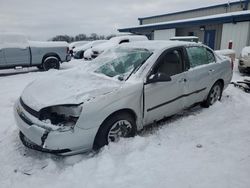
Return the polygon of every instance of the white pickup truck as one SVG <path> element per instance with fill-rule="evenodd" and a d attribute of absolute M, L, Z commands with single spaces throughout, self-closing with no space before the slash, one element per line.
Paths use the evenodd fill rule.
<path fill-rule="evenodd" d="M 60 67 L 60 63 L 71 60 L 68 52 L 68 42 L 49 42 L 29 41 L 26 37 L 22 35 L 4 34 L 0 34 L 0 69 L 14 68 L 19 67 L 28 67 L 35 66 L 42 70 L 48 70 L 52 68 L 59 69 Z"/>

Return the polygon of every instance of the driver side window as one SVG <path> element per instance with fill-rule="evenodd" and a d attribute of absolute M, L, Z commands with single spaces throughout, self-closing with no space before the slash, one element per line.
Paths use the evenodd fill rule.
<path fill-rule="evenodd" d="M 162 54 L 158 62 L 158 63 L 153 72 L 155 74 L 159 73 L 163 73 L 169 76 L 172 76 L 180 73 L 183 72 L 183 61 L 182 50 L 180 49 L 173 49 L 175 50 L 168 51 Z"/>

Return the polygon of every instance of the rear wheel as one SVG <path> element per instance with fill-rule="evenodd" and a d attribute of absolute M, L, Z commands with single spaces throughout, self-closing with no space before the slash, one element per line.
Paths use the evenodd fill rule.
<path fill-rule="evenodd" d="M 201 104 L 201 106 L 206 107 L 208 107 L 212 105 L 217 101 L 221 99 L 223 88 L 223 87 L 222 83 L 218 81 L 218 82 L 215 83 L 212 87 L 208 95 L 206 100 Z"/>
<path fill-rule="evenodd" d="M 136 125 L 134 117 L 128 113 L 118 113 L 106 119 L 100 127 L 94 141 L 94 149 L 98 149 L 110 143 L 111 142 L 117 142 L 122 138 L 131 137 L 135 135 L 136 131 Z"/>
<path fill-rule="evenodd" d="M 42 65 L 38 65 L 37 67 L 39 70 L 43 70 L 43 66 Z"/>
<path fill-rule="evenodd" d="M 44 61 L 42 65 L 43 69 L 44 70 L 46 71 L 50 69 L 59 69 L 60 67 L 60 63 L 58 58 L 54 57 L 47 57 Z"/>

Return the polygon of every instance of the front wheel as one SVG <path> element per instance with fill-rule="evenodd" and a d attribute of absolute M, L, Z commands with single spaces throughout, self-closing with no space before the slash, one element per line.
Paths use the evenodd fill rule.
<path fill-rule="evenodd" d="M 59 69 L 60 67 L 60 63 L 58 58 L 54 57 L 47 57 L 44 61 L 42 65 L 44 71 L 48 71 L 50 69 Z"/>
<path fill-rule="evenodd" d="M 107 145 L 111 142 L 118 142 L 121 138 L 125 138 L 134 136 L 136 132 L 136 125 L 135 120 L 133 116 L 127 113 L 117 113 L 110 117 L 105 120 L 100 127 L 96 136 L 95 139 L 93 148 L 96 150 L 99 149 L 105 145 Z"/>
<path fill-rule="evenodd" d="M 223 88 L 222 83 L 218 81 L 219 82 L 217 82 L 212 86 L 211 90 L 210 90 L 206 100 L 201 104 L 201 106 L 206 107 L 208 107 L 212 105 L 217 101 L 221 99 Z"/>

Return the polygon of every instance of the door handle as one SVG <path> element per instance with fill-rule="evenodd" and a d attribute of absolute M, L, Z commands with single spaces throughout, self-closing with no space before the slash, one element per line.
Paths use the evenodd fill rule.
<path fill-rule="evenodd" d="M 185 78 L 183 78 L 179 80 L 179 83 L 183 83 L 187 82 L 187 79 Z"/>
<path fill-rule="evenodd" d="M 211 74 L 216 70 L 212 69 L 211 69 L 207 72 L 210 74 Z"/>

